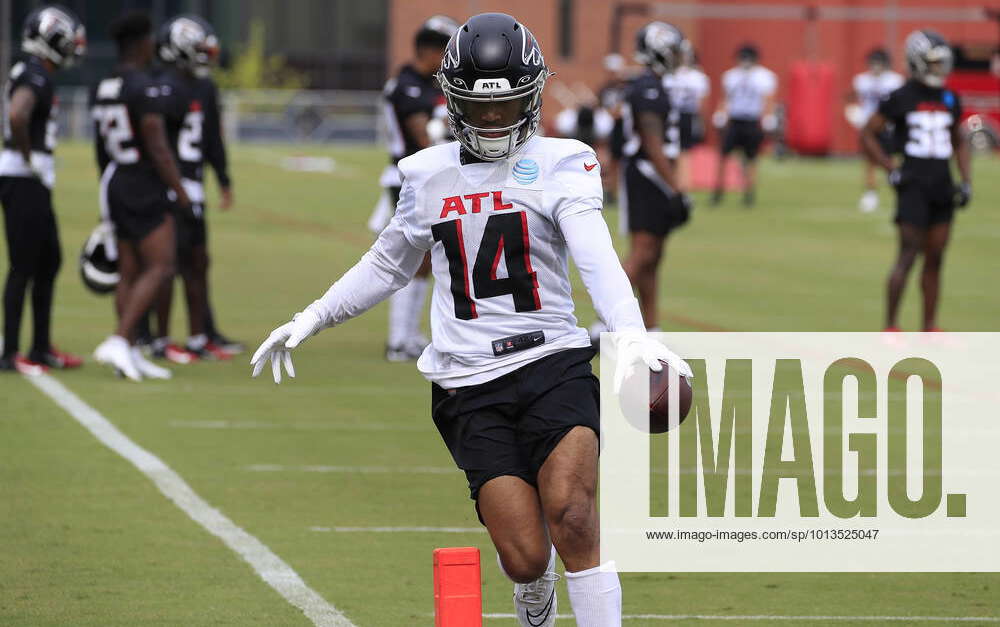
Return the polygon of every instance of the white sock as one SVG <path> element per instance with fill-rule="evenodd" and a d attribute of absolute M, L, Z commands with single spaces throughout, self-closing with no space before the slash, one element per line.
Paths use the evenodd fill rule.
<path fill-rule="evenodd" d="M 421 326 L 424 307 L 429 289 L 430 283 L 429 279 L 425 277 L 414 277 L 409 285 L 410 289 L 408 293 L 407 312 L 406 322 L 408 339 L 419 336 L 421 332 Z"/>
<path fill-rule="evenodd" d="M 601 566 L 578 572 L 565 572 L 570 601 L 578 627 L 620 627 L 622 612 L 622 593 L 619 579 L 613 560 Z"/>
<path fill-rule="evenodd" d="M 409 338 L 412 326 L 409 320 L 411 307 L 410 303 L 413 299 L 412 294 L 415 290 L 419 291 L 422 287 L 416 278 L 407 285 L 394 293 L 389 299 L 389 318 L 388 345 L 392 348 L 401 348 Z"/>

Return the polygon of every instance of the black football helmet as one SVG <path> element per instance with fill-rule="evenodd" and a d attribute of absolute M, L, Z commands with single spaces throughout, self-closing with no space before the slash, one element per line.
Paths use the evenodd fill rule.
<path fill-rule="evenodd" d="M 644 26 L 637 32 L 635 57 L 637 61 L 652 69 L 656 74 L 661 75 L 672 73 L 684 62 L 685 48 L 689 47 L 682 32 L 676 27 L 665 22 L 655 21 Z"/>
<path fill-rule="evenodd" d="M 22 51 L 50 61 L 58 68 L 66 68 L 71 66 L 86 53 L 87 44 L 85 27 L 71 11 L 58 5 L 46 5 L 32 12 L 25 20 L 22 38 Z"/>
<path fill-rule="evenodd" d="M 157 34 L 157 53 L 160 60 L 166 63 L 188 71 L 200 78 L 207 77 L 219 53 L 219 42 L 214 30 L 210 24 L 199 16 L 187 14 L 174 17 L 161 26 Z"/>
<path fill-rule="evenodd" d="M 446 99 L 453 134 L 470 153 L 481 159 L 489 161 L 502 160 L 516 153 L 535 133 L 540 121 L 542 94 L 545 82 L 550 74 L 537 41 L 528 29 L 511 16 L 503 13 L 484 13 L 471 18 L 457 30 L 446 48 L 438 79 Z"/>
<path fill-rule="evenodd" d="M 947 41 L 938 33 L 929 29 L 913 31 L 907 38 L 905 44 L 905 51 L 910 74 L 919 81 L 931 87 L 942 87 L 951 71 L 953 66 L 953 53 Z"/>
<path fill-rule="evenodd" d="M 86 287 L 97 294 L 106 294 L 114 291 L 119 282 L 118 261 L 114 230 L 111 224 L 106 222 L 101 222 L 91 233 L 83 246 L 79 259 L 79 266 L 81 277 Z"/>
<path fill-rule="evenodd" d="M 444 15 L 434 15 L 424 21 L 415 36 L 415 44 L 417 47 L 424 46 L 429 46 L 443 50 L 454 35 L 459 27 L 458 23 L 453 19 Z"/>

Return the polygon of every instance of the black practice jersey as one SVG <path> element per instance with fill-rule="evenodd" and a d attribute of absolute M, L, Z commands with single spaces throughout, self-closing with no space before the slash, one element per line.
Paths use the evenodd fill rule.
<path fill-rule="evenodd" d="M 229 187 L 231 182 L 228 170 L 227 156 L 222 133 L 222 128 L 218 90 L 211 78 L 200 78 L 195 81 L 195 96 L 200 103 L 203 113 L 202 146 L 204 162 L 210 165 L 215 172 L 220 187 Z"/>
<path fill-rule="evenodd" d="M 644 160 L 647 156 L 641 144 L 638 125 L 639 113 L 651 112 L 662 118 L 664 127 L 664 151 L 671 157 L 675 156 L 679 145 L 678 115 L 671 103 L 671 99 L 661 77 L 651 71 L 647 71 L 627 83 L 624 94 L 623 121 L 623 128 L 625 136 L 624 156 Z"/>
<path fill-rule="evenodd" d="M 196 94 L 195 80 L 172 68 L 165 68 L 155 76 L 160 92 L 161 109 L 163 114 L 169 144 L 177 161 L 182 178 L 201 182 L 203 176 L 203 139 L 204 113 L 202 105 Z"/>
<path fill-rule="evenodd" d="M 388 129 L 390 155 L 394 163 L 422 149 L 406 129 L 405 121 L 411 114 L 424 113 L 434 118 L 436 107 L 445 105 L 444 96 L 434 77 L 420 74 L 411 65 L 406 65 L 400 71 L 398 75 L 387 82 L 383 93 L 385 100 L 385 116 Z"/>
<path fill-rule="evenodd" d="M 952 134 L 961 119 L 962 110 L 959 98 L 955 93 L 947 89 L 930 87 L 916 80 L 911 79 L 881 102 L 878 110 L 894 127 L 894 147 L 904 155 L 903 172 L 919 180 L 950 178 L 949 163 L 953 153 Z"/>
<path fill-rule="evenodd" d="M 154 169 L 139 131 L 141 118 L 148 113 L 162 114 L 162 100 L 159 87 L 148 72 L 130 68 L 116 70 L 96 86 L 91 95 L 92 111 L 95 127 L 95 139 L 98 164 L 102 172 L 110 162 L 116 163 L 119 169 Z"/>
<path fill-rule="evenodd" d="M 31 150 L 51 154 L 56 144 L 56 101 L 50 73 L 40 59 L 30 54 L 12 65 L 9 74 L 9 81 L 4 93 L 7 105 L 4 110 L 9 111 L 9 103 L 14 91 L 25 86 L 34 93 L 35 103 L 29 122 L 29 129 Z M 12 140 L 9 118 L 4 116 L 3 124 L 4 148 L 17 149 Z"/>

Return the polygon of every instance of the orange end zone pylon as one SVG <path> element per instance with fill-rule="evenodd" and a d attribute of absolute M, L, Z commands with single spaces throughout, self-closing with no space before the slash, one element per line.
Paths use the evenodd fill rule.
<path fill-rule="evenodd" d="M 482 591 L 479 549 L 474 547 L 436 548 L 433 553 L 435 618 L 435 627 L 482 627 Z"/>

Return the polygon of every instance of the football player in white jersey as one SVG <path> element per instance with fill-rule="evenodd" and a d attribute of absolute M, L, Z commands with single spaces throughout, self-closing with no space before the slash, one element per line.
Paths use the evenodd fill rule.
<path fill-rule="evenodd" d="M 866 58 L 868 70 L 855 75 L 852 82 L 854 101 L 847 109 L 849 122 L 860 131 L 864 127 L 868 120 L 877 110 L 880 103 L 887 98 L 889 94 L 903 85 L 904 77 L 891 69 L 891 61 L 887 51 L 880 48 L 871 51 Z M 877 172 L 879 165 L 866 156 L 865 163 L 865 190 L 859 202 L 859 209 L 864 212 L 873 212 L 878 208 L 879 198 L 876 189 Z M 883 150 L 887 154 L 894 154 L 891 128 L 886 128 L 878 137 Z"/>
<path fill-rule="evenodd" d="M 435 282 L 432 298 L 432 341 L 418 361 L 418 368 L 432 383 L 432 416 L 457 465 L 465 471 L 477 511 L 496 546 L 502 571 L 515 582 L 515 606 L 521 625 L 552 626 L 556 615 L 554 557 L 557 551 L 565 564 L 569 595 L 579 626 L 617 627 L 621 620 L 621 588 L 612 564 L 599 565 L 598 522 L 595 499 L 598 451 L 598 386 L 589 363 L 594 354 L 587 332 L 576 324 L 567 264 L 571 253 L 601 318 L 617 333 L 619 365 L 642 364 L 659 371 L 661 358 L 686 375 L 687 365 L 661 344 L 647 336 L 639 310 L 601 214 L 602 188 L 595 152 L 577 140 L 537 137 L 543 87 L 549 74 L 540 47 L 528 29 L 507 14 L 489 13 L 472 17 L 450 41 L 438 76 L 448 104 L 450 125 L 458 141 L 426 148 L 398 162 L 403 181 L 396 214 L 364 257 L 317 300 L 271 333 L 253 356 L 254 376 L 270 361 L 276 383 L 283 368 L 293 377 L 290 351 L 313 334 L 359 315 L 408 283 L 429 250 Z"/>
<path fill-rule="evenodd" d="M 738 64 L 724 73 L 721 82 L 724 96 L 713 118 L 716 127 L 723 129 L 720 158 L 717 166 L 715 190 L 712 197 L 712 205 L 721 203 L 723 193 L 725 160 L 729 153 L 738 147 L 743 152 L 744 204 L 748 208 L 754 204 L 756 159 L 766 131 L 773 131 L 777 125 L 773 111 L 777 82 L 776 74 L 759 64 L 759 52 L 754 44 L 746 44 L 737 50 Z"/>

